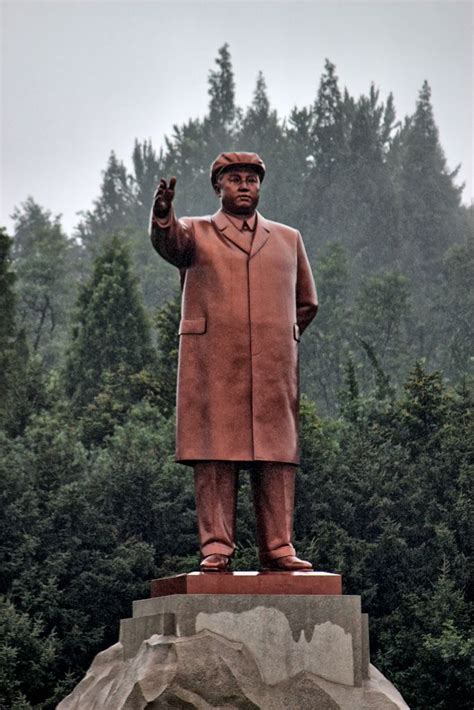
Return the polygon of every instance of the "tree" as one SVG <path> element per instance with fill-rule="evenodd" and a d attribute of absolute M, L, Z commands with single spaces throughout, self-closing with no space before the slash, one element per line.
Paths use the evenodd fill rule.
<path fill-rule="evenodd" d="M 379 92 L 372 83 L 368 96 L 361 96 L 353 106 L 348 145 L 349 153 L 348 162 L 342 182 L 345 186 L 346 194 L 344 198 L 346 213 L 349 217 L 345 230 L 347 234 L 346 241 L 356 260 L 354 264 L 352 278 L 372 272 L 374 268 L 385 266 L 393 269 L 398 260 L 398 215 L 395 191 L 391 174 L 385 158 L 391 144 L 391 135 L 394 128 L 395 114 L 392 95 L 390 94 L 385 105 L 379 99 Z"/>
<path fill-rule="evenodd" d="M 181 300 L 179 296 L 160 309 L 156 318 L 156 324 L 158 332 L 158 351 L 156 375 L 158 381 L 163 412 L 167 415 L 171 414 L 175 407 L 179 340 L 178 334 L 181 311 Z"/>
<path fill-rule="evenodd" d="M 469 235 L 465 244 L 451 247 L 445 254 L 443 259 L 439 285 L 435 297 L 435 310 L 433 316 L 433 322 L 438 338 L 436 350 L 436 362 L 442 366 L 443 371 L 451 380 L 455 382 L 464 377 L 469 377 L 472 372 L 472 344 L 474 336 L 472 325 L 472 318 L 473 304 L 472 276 L 474 272 L 474 235 Z"/>
<path fill-rule="evenodd" d="M 235 95 L 235 84 L 228 42 L 226 43 L 218 50 L 218 56 L 215 61 L 218 68 L 209 72 L 209 87 L 208 92 L 210 97 L 209 110 L 209 123 L 212 128 L 213 136 L 217 141 L 219 137 L 224 138 L 231 133 L 236 116 Z"/>
<path fill-rule="evenodd" d="M 102 183 L 100 189 L 100 196 L 96 199 L 92 210 L 81 213 L 83 218 L 77 229 L 77 235 L 81 242 L 86 248 L 89 258 L 97 255 L 105 238 L 110 235 L 126 233 L 132 227 L 135 200 L 133 192 L 132 179 L 128 173 L 123 162 L 119 161 L 114 151 L 111 151 L 106 168 L 103 172 Z"/>
<path fill-rule="evenodd" d="M 308 245 L 311 258 L 326 242 L 339 241 L 344 242 L 347 237 L 347 231 L 342 225 L 347 225 L 349 212 L 346 208 L 344 192 L 344 173 L 348 165 L 347 159 L 348 153 L 347 139 L 348 135 L 348 123 L 352 110 L 352 102 L 346 92 L 343 98 L 340 90 L 334 64 L 326 58 L 324 70 L 320 80 L 317 97 L 311 108 L 310 115 L 311 119 L 307 157 L 307 163 L 310 167 L 307 179 L 302 187 L 304 192 L 301 207 L 303 218 L 303 233 L 309 235 L 313 233 L 318 235 L 318 244 L 311 238 Z"/>
<path fill-rule="evenodd" d="M 283 130 L 278 118 L 276 111 L 271 109 L 265 80 L 262 72 L 258 73 L 257 79 L 252 102 L 241 121 L 238 133 L 238 142 L 247 151 L 256 152 L 263 156 L 267 169 L 264 189 L 262 193 L 262 203 L 265 211 L 273 215 L 275 220 L 284 219 L 288 201 L 288 193 L 291 179 L 287 172 L 292 159 L 285 142 Z"/>
<path fill-rule="evenodd" d="M 316 279 L 319 295 L 322 305 L 313 324 L 304 335 L 301 343 L 302 365 L 301 385 L 303 390 L 317 402 L 322 411 L 335 412 L 338 392 L 342 385 L 343 371 L 350 349 L 353 338 L 353 327 L 351 321 L 351 311 L 349 303 L 349 267 L 347 255 L 343 247 L 337 243 L 327 244 L 322 252 L 316 268 Z"/>
<path fill-rule="evenodd" d="M 96 652 L 115 642 L 119 619 L 128 613 L 130 600 L 146 594 L 147 581 L 153 574 L 153 551 L 146 543 L 120 538 L 117 533 L 117 521 L 109 517 L 99 505 L 96 481 L 91 472 L 93 457 L 78 440 L 74 421 L 69 422 L 62 412 L 48 412 L 34 418 L 23 435 L 14 441 L 2 439 L 2 456 L 0 460 L 0 532 L 1 594 L 5 595 L 6 605 L 0 604 L 0 623 L 2 630 L 0 645 L 0 681 L 5 681 L 1 674 L 12 672 L 10 692 L 21 691 L 34 706 L 53 707 L 81 677 Z M 32 668 L 37 675 L 31 678 Z"/>
<path fill-rule="evenodd" d="M 356 297 L 354 313 L 355 334 L 362 349 L 369 358 L 369 364 L 375 365 L 374 356 L 382 369 L 396 380 L 401 379 L 412 355 L 410 351 L 410 297 L 407 280 L 403 275 L 397 272 L 385 272 L 376 276 L 366 277 L 362 282 Z M 370 366 L 365 372 L 365 380 L 370 379 Z"/>
<path fill-rule="evenodd" d="M 63 348 L 67 329 L 67 317 L 74 298 L 74 281 L 71 277 L 77 252 L 75 244 L 64 234 L 60 222 L 60 216 L 52 217 L 50 212 L 44 209 L 30 197 L 13 213 L 14 227 L 13 257 L 17 276 L 18 310 L 20 322 L 25 329 L 32 351 L 40 353 L 48 366 L 56 364 Z"/>
<path fill-rule="evenodd" d="M 403 263 L 405 270 L 426 286 L 438 268 L 443 253 L 449 246 L 462 240 L 463 228 L 460 211 L 460 197 L 462 188 L 455 186 L 453 181 L 457 174 L 458 168 L 451 172 L 447 168 L 445 156 L 439 141 L 439 132 L 435 123 L 431 101 L 431 88 L 426 80 L 420 91 L 414 115 L 407 122 L 395 148 L 396 168 L 401 212 L 400 237 Z"/>
<path fill-rule="evenodd" d="M 57 650 L 58 642 L 53 631 L 45 635 L 41 618 L 33 618 L 24 612 L 18 611 L 12 603 L 3 597 L 0 598 L 0 707 L 15 710 L 29 710 L 33 706 L 28 702 L 27 695 L 31 699 L 41 699 L 45 687 L 52 682 L 52 668 Z"/>
<path fill-rule="evenodd" d="M 82 288 L 78 299 L 74 330 L 66 361 L 65 376 L 66 391 L 71 398 L 74 409 L 79 411 L 92 402 L 103 386 L 107 373 L 116 374 L 121 367 L 127 374 L 132 375 L 139 372 L 153 361 L 153 357 L 148 320 L 141 302 L 135 279 L 132 275 L 128 251 L 117 238 L 112 237 L 96 260 L 91 278 Z"/>
<path fill-rule="evenodd" d="M 15 275 L 11 267 L 10 250 L 12 241 L 3 227 L 0 231 L 0 387 L 1 417 L 3 421 L 9 409 L 5 402 L 10 401 L 12 371 L 15 365 L 15 351 L 14 346 L 16 338 L 15 306 L 16 300 L 14 292 Z"/>
<path fill-rule="evenodd" d="M 41 364 L 36 357 L 31 357 L 24 330 L 18 328 L 16 308 L 16 294 L 14 288 L 16 276 L 10 256 L 11 240 L 4 229 L 0 229 L 0 426 L 11 436 L 16 436 L 23 431 L 31 415 L 45 406 L 45 394 Z"/>

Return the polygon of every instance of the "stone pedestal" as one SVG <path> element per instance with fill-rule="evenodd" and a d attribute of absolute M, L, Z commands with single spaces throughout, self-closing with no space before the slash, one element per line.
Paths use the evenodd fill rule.
<path fill-rule="evenodd" d="M 369 662 L 368 619 L 361 611 L 360 596 L 341 596 L 339 576 L 320 573 L 264 573 L 196 574 L 152 581 L 152 598 L 133 602 L 133 618 L 121 620 L 119 643 L 97 656 L 85 678 L 59 706 L 58 710 L 155 710 L 161 708 L 259 708 L 277 710 L 316 708 L 320 710 L 391 710 L 408 708 L 398 692 Z"/>
<path fill-rule="evenodd" d="M 150 585 L 150 597 L 159 597 L 176 594 L 209 594 L 218 595 L 235 594 L 245 595 L 249 594 L 284 595 L 292 594 L 319 595 L 342 595 L 342 579 L 340 575 L 323 572 L 250 572 L 210 573 L 197 572 L 153 580 Z"/>

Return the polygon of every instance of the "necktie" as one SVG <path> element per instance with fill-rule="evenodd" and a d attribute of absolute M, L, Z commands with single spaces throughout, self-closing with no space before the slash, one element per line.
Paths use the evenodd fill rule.
<path fill-rule="evenodd" d="M 247 221 L 244 221 L 242 227 L 242 231 L 251 231 L 250 227 Z"/>

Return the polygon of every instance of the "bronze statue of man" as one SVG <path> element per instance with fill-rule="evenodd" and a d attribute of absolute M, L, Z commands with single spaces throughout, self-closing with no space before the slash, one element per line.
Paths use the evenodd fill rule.
<path fill-rule="evenodd" d="M 241 467 L 250 468 L 260 560 L 263 569 L 290 571 L 312 570 L 311 563 L 298 559 L 292 544 L 295 474 L 299 460 L 298 437 L 298 347 L 300 336 L 317 313 L 317 297 L 311 270 L 300 233 L 289 226 L 267 220 L 256 210 L 266 167 L 256 153 L 221 153 L 211 165 L 211 184 L 222 205 L 215 215 L 177 219 L 172 206 L 177 178 L 161 179 L 153 200 L 150 228 L 151 243 L 161 256 L 180 269 L 182 286 L 182 317 L 179 328 L 179 353 L 177 399 L 176 461 L 193 466 L 202 571 L 227 571 L 235 548 L 235 530 L 238 472 Z"/>

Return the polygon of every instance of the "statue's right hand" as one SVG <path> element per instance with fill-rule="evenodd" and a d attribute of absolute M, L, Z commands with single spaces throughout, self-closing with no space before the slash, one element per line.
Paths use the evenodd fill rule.
<path fill-rule="evenodd" d="M 153 212 L 156 217 L 163 217 L 167 215 L 171 207 L 172 202 L 174 198 L 176 181 L 176 177 L 171 177 L 168 185 L 164 178 L 161 178 L 158 186 L 154 193 L 153 206 Z"/>

